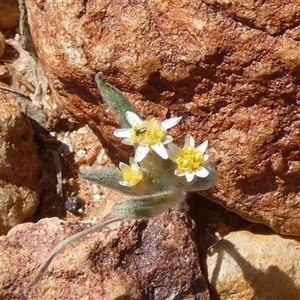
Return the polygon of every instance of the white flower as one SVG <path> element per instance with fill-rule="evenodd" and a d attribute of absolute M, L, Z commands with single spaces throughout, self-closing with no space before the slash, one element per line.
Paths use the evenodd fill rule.
<path fill-rule="evenodd" d="M 143 176 L 142 170 L 141 169 L 137 163 L 132 159 L 134 158 L 130 158 L 129 161 L 130 165 L 128 165 L 122 162 L 120 162 L 119 167 L 120 168 L 123 180 L 123 181 L 118 182 L 120 183 L 120 185 L 126 186 L 130 186 L 131 187 L 136 185 L 142 180 Z"/>
<path fill-rule="evenodd" d="M 164 159 L 168 159 L 168 153 L 164 145 L 169 143 L 173 140 L 171 136 L 167 135 L 167 130 L 176 125 L 181 119 L 181 117 L 174 117 L 166 120 L 160 123 L 156 118 L 152 118 L 148 120 L 141 120 L 139 116 L 132 112 L 128 111 L 126 113 L 126 118 L 132 127 L 130 128 L 126 128 L 118 129 L 114 131 L 114 135 L 118 137 L 123 138 L 122 143 L 129 145 L 134 145 L 136 148 L 136 150 L 134 159 L 137 163 L 144 159 L 147 154 L 151 149 L 153 150 Z"/>
<path fill-rule="evenodd" d="M 195 141 L 193 137 L 189 134 L 187 134 L 185 139 L 185 143 L 182 149 L 172 143 L 168 145 L 169 149 L 168 151 L 170 159 L 176 163 L 177 167 L 174 174 L 178 176 L 185 176 L 187 181 L 190 182 L 193 180 L 195 175 L 202 178 L 206 177 L 210 174 L 207 169 L 202 166 L 208 160 L 208 156 L 205 152 L 208 145 L 208 141 L 203 142 L 202 144 L 195 148 Z"/>

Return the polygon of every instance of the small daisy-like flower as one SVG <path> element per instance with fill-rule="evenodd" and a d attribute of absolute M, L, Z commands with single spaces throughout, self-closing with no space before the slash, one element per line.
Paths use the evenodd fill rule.
<path fill-rule="evenodd" d="M 169 143 L 173 140 L 171 136 L 167 135 L 167 130 L 176 125 L 181 119 L 181 117 L 174 117 L 166 120 L 160 123 L 156 118 L 152 118 L 148 120 L 141 120 L 139 116 L 132 112 L 128 111 L 126 113 L 126 118 L 129 123 L 132 127 L 127 129 L 127 128 L 118 129 L 114 131 L 114 135 L 118 137 L 123 138 L 122 143 L 130 145 L 136 146 L 136 150 L 134 159 L 137 163 L 144 159 L 147 154 L 151 149 L 153 150 L 164 159 L 168 159 L 168 153 L 164 145 Z"/>
<path fill-rule="evenodd" d="M 210 174 L 207 169 L 202 166 L 208 160 L 208 156 L 205 152 L 208 145 L 208 141 L 203 142 L 202 144 L 195 148 L 195 141 L 193 137 L 189 134 L 186 135 L 184 147 L 182 149 L 177 146 L 173 143 L 168 145 L 169 149 L 168 151 L 170 159 L 176 163 L 177 167 L 174 174 L 178 176 L 185 176 L 187 181 L 190 182 L 193 180 L 195 175 L 202 178 L 206 177 Z"/>
<path fill-rule="evenodd" d="M 127 186 L 131 187 L 136 185 L 142 180 L 143 176 L 142 170 L 141 169 L 137 163 L 132 159 L 134 158 L 130 158 L 129 161 L 130 165 L 128 165 L 122 162 L 120 162 L 119 167 L 121 171 L 121 176 L 122 174 L 123 181 L 119 181 L 120 185 Z"/>

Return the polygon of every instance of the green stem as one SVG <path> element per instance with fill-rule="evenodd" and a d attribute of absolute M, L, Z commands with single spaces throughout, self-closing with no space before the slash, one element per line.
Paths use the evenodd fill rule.
<path fill-rule="evenodd" d="M 102 222 L 84 230 L 73 235 L 65 239 L 56 245 L 50 252 L 38 269 L 35 274 L 31 282 L 30 282 L 28 287 L 31 288 L 37 283 L 42 276 L 57 253 L 69 244 L 77 240 L 82 237 L 95 232 L 100 229 L 109 224 L 115 222 L 122 220 L 124 218 L 115 217 L 103 222 Z"/>

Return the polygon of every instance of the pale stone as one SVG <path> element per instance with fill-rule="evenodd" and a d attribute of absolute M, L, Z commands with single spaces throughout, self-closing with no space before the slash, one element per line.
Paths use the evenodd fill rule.
<path fill-rule="evenodd" d="M 232 232 L 212 248 L 213 255 L 207 257 L 208 278 L 213 292 L 218 294 L 221 300 L 264 300 L 268 299 L 277 300 L 295 300 L 300 299 L 300 269 L 299 265 L 300 257 L 300 239 L 284 237 L 271 233 L 266 233 L 258 234 L 247 231 L 240 231 L 238 232 Z"/>

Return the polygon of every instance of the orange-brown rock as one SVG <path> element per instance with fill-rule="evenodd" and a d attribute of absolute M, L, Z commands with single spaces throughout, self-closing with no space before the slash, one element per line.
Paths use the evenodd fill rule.
<path fill-rule="evenodd" d="M 20 15 L 18 7 L 18 0 L 6 0 L 0 2 L 0 30 L 12 30 L 16 28 L 19 20 L 19 15 Z"/>
<path fill-rule="evenodd" d="M 250 220 L 263 223 L 282 233 L 300 235 L 299 209 L 300 167 L 299 139 L 300 133 L 299 85 L 300 59 L 300 9 L 298 1 L 283 2 L 276 0 L 251 2 L 212 0 L 196 1 L 74 1 L 63 2 L 26 0 L 32 35 L 42 64 L 51 84 L 56 101 L 65 109 L 84 122 L 90 124 L 102 140 L 106 141 L 113 153 L 123 157 L 127 156 L 111 133 L 116 125 L 103 104 L 95 87 L 94 78 L 96 72 L 102 71 L 106 79 L 120 89 L 133 102 L 142 117 L 152 114 L 162 119 L 169 116 L 182 115 L 184 120 L 171 132 L 177 142 L 182 143 L 186 132 L 194 135 L 198 143 L 205 139 L 209 139 L 210 153 L 216 162 L 220 179 L 216 187 L 202 194 Z"/>
<path fill-rule="evenodd" d="M 27 287 L 33 276 L 35 270 L 43 260 L 51 248 L 64 238 L 87 227 L 90 224 L 70 224 L 56 218 L 50 219 L 44 219 L 35 224 L 23 224 L 15 227 L 5 236 L 0 238 L 0 264 L 1 270 L 11 270 L 1 275 L 0 288 L 0 299 L 68 299 L 72 300 L 85 299 L 197 299 L 209 300 L 209 295 L 205 281 L 200 270 L 198 253 L 194 241 L 191 237 L 191 230 L 185 221 L 185 215 L 174 211 L 173 213 L 165 214 L 148 221 L 127 221 L 112 224 L 100 232 L 87 236 L 75 242 L 59 252 L 52 262 L 41 280 L 30 290 Z"/>
<path fill-rule="evenodd" d="M 5 49 L 5 38 L 1 31 L 0 32 L 0 59 L 4 53 Z"/>
<path fill-rule="evenodd" d="M 30 123 L 25 113 L 25 105 L 18 101 L 8 93 L 0 92 L 0 185 L 0 234 L 4 234 L 14 226 L 21 223 L 28 218 L 32 216 L 35 212 L 39 202 L 40 187 L 39 186 L 40 162 L 37 153 L 37 148 L 33 141 L 33 131 Z"/>

